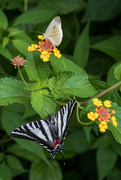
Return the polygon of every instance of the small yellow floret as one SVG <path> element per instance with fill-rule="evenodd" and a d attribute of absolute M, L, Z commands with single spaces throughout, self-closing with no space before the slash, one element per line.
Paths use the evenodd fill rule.
<path fill-rule="evenodd" d="M 98 115 L 98 113 L 94 112 L 96 113 L 92 112 L 89 112 L 87 115 L 88 119 L 93 120 L 91 121 L 95 121 L 97 119 Z"/>
<path fill-rule="evenodd" d="M 111 113 L 114 114 L 116 113 L 115 110 L 112 110 Z"/>
<path fill-rule="evenodd" d="M 54 50 L 54 55 L 59 58 L 61 57 L 60 51 L 58 50 Z"/>
<path fill-rule="evenodd" d="M 106 130 L 107 128 L 108 130 L 107 122 L 103 121 L 101 121 L 100 125 L 99 123 L 99 128 L 101 132 L 105 132 Z"/>
<path fill-rule="evenodd" d="M 101 127 L 100 130 L 100 132 L 105 132 L 107 130 L 103 127 Z"/>
<path fill-rule="evenodd" d="M 36 44 L 31 44 L 31 46 L 28 46 L 28 51 L 34 51 L 37 47 L 38 49 L 38 45 Z"/>
<path fill-rule="evenodd" d="M 43 58 L 42 60 L 45 62 L 49 61 L 49 58 Z"/>
<path fill-rule="evenodd" d="M 40 57 L 44 62 L 50 61 L 49 60 L 50 56 L 47 51 L 42 51 Z"/>
<path fill-rule="evenodd" d="M 44 38 L 44 36 L 43 35 L 39 35 L 37 36 L 39 40 L 40 39 L 43 40 Z"/>
<path fill-rule="evenodd" d="M 114 126 L 117 126 L 116 117 L 114 116 L 112 116 L 111 119 Z"/>
<path fill-rule="evenodd" d="M 54 46 L 53 52 L 55 53 L 55 52 L 59 50 L 55 47 Z"/>
<path fill-rule="evenodd" d="M 93 99 L 94 106 L 95 105 L 99 107 L 103 105 L 101 101 L 99 100 L 97 99 L 99 98 L 94 98 L 96 99 Z"/>
<path fill-rule="evenodd" d="M 104 102 L 104 106 L 108 108 L 112 106 L 110 101 L 109 100 L 105 100 Z"/>
<path fill-rule="evenodd" d="M 115 121 L 113 122 L 112 122 L 115 127 L 117 127 L 117 122 Z"/>
<path fill-rule="evenodd" d="M 112 121 L 116 121 L 116 117 L 114 116 L 112 116 L 111 119 Z"/>

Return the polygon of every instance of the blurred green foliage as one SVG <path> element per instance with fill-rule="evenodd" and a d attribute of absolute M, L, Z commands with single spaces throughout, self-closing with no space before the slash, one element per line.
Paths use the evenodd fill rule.
<path fill-rule="evenodd" d="M 99 179 L 114 180 L 120 180 L 121 174 L 121 164 L 120 166 L 121 156 L 121 88 L 118 87 L 103 96 L 101 100 L 109 99 L 115 108 L 118 124 L 117 128 L 111 125 L 106 133 L 100 133 L 96 124 L 88 126 L 83 126 L 78 123 L 75 112 L 71 119 L 69 126 L 68 134 L 64 142 L 64 148 L 63 148 L 66 164 L 64 167 L 61 153 L 58 153 L 55 160 L 52 159 L 49 153 L 36 143 L 18 139 L 14 140 L 10 138 L 10 133 L 14 128 L 31 121 L 39 120 L 41 115 L 45 116 L 49 113 L 55 113 L 57 109 L 56 99 L 66 100 L 65 95 L 75 95 L 79 101 L 85 101 L 91 97 L 103 91 L 121 81 L 121 0 L 59 0 L 60 1 L 52 0 L 5 0 L 0 2 L 0 95 L 0 107 L 1 105 L 0 118 L 0 180 L 22 180 L 26 179 L 33 180 L 63 180 L 77 180 L 84 179 L 95 180 Z M 59 61 L 56 57 L 51 57 L 49 65 L 42 62 L 39 63 L 38 54 L 32 52 L 28 53 L 27 49 L 30 44 L 37 42 L 37 35 L 34 31 L 45 32 L 47 26 L 54 17 L 59 15 L 61 17 L 63 33 L 64 33 L 63 40 L 59 48 L 63 56 Z M 25 67 L 20 68 L 27 82 L 29 82 L 29 87 L 25 88 L 25 86 L 21 80 L 17 70 L 11 64 L 10 60 L 17 55 L 23 56 L 26 60 Z M 87 118 L 83 109 L 80 113 L 82 122 L 87 122 Z M 51 94 L 43 88 L 41 96 L 38 90 L 44 87 L 48 87 L 51 92 Z M 89 111 L 92 106 L 90 100 L 85 110 Z M 41 86 L 38 86 L 38 79 L 42 81 Z M 48 83 L 45 83 L 47 78 L 49 78 Z M 42 103 L 42 98 L 45 101 Z"/>

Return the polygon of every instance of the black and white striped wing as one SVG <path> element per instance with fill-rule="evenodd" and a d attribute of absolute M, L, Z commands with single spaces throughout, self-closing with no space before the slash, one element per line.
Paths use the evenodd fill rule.
<path fill-rule="evenodd" d="M 68 123 L 72 115 L 74 110 L 75 110 L 77 103 L 76 104 L 75 100 L 71 100 L 73 101 L 70 101 L 58 111 L 57 115 L 55 115 L 55 119 L 57 120 L 55 124 L 55 127 L 58 139 L 61 141 L 64 139 L 67 133 L 68 125 Z"/>
<path fill-rule="evenodd" d="M 55 137 L 54 137 L 50 122 L 49 120 L 41 120 L 33 122 L 32 122 L 21 126 L 17 128 L 11 132 L 11 137 L 25 139 L 33 141 L 35 141 L 41 145 L 46 149 L 47 149 L 47 151 L 51 153 L 53 149 L 53 145 Z"/>

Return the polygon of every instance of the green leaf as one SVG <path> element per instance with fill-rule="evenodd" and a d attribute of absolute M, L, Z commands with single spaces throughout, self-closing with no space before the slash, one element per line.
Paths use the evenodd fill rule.
<path fill-rule="evenodd" d="M 14 112 L 14 111 L 13 107 L 12 110 L 8 108 L 8 109 L 3 108 L 2 111 L 2 116 L 3 114 L 1 121 L 3 127 L 9 136 L 10 135 L 11 131 L 20 126 L 23 124 L 25 124 L 28 122 L 22 121 L 22 115 L 20 113 Z M 47 159 L 43 151 L 43 148 L 36 143 L 31 141 L 20 139 L 15 138 L 14 140 L 21 146 L 34 154 L 38 156 L 38 158 L 41 158 L 49 167 L 53 167 L 51 165 Z"/>
<path fill-rule="evenodd" d="M 121 81 L 121 64 L 120 64 L 115 68 L 114 73 L 114 75 L 117 80 Z"/>
<path fill-rule="evenodd" d="M 121 171 L 119 169 L 115 168 L 116 169 L 113 169 L 110 173 L 107 178 L 107 180 L 120 180 L 121 175 Z"/>
<path fill-rule="evenodd" d="M 8 36 L 10 37 L 15 36 L 19 34 L 23 33 L 23 31 L 17 28 L 9 28 L 8 31 L 9 31 L 9 35 Z"/>
<path fill-rule="evenodd" d="M 22 81 L 10 78 L 6 78 L 8 77 L 4 78 L 1 78 L 0 81 L 0 104 L 1 106 L 6 105 L 13 103 L 21 103 L 19 104 L 23 103 L 21 104 L 25 103 L 28 103 L 30 99 L 30 95 L 29 92 L 24 89 L 25 87 L 24 83 Z"/>
<path fill-rule="evenodd" d="M 84 16 L 82 21 L 84 22 L 87 21 L 91 20 L 92 21 L 102 21 L 110 19 L 114 17 L 119 13 L 120 13 L 120 6 L 121 8 L 120 0 L 105 0 L 107 1 L 103 0 L 99 1 L 95 0 L 89 0 L 87 4 L 86 12 Z"/>
<path fill-rule="evenodd" d="M 10 60 L 11 58 L 12 60 L 13 56 L 7 48 L 4 48 L 3 50 L 1 43 L 0 46 L 0 54 L 4 57 Z"/>
<path fill-rule="evenodd" d="M 116 142 L 112 144 L 111 148 L 113 149 L 115 153 L 121 157 L 121 144 L 120 144 Z"/>
<path fill-rule="evenodd" d="M 82 128 L 84 129 L 88 142 L 90 142 L 90 136 L 91 138 L 90 134 L 91 136 L 91 131 L 92 127 L 90 127 L 86 126 Z"/>
<path fill-rule="evenodd" d="M 31 43 L 29 45 L 33 43 L 35 42 L 30 38 L 32 37 L 29 36 L 23 31 L 17 28 L 10 28 L 8 29 L 9 33 L 8 37 L 13 37 L 13 39 L 19 39 L 24 41 L 28 43 Z"/>
<path fill-rule="evenodd" d="M 34 162 L 32 163 L 29 176 L 29 180 L 44 180 L 42 179 L 47 180 L 62 180 L 62 174 L 59 164 L 57 163 L 58 162 L 54 160 L 54 161 L 51 160 L 50 162 L 53 167 L 53 169 L 48 168 L 48 167 L 45 163 L 41 161 L 40 163 L 40 161 Z"/>
<path fill-rule="evenodd" d="M 109 148 L 102 148 L 98 149 L 96 157 L 97 161 L 98 174 L 99 178 L 97 179 L 102 179 L 106 176 L 107 176 L 109 172 L 111 172 L 113 168 L 115 165 L 117 159 L 117 155 L 108 147 Z"/>
<path fill-rule="evenodd" d="M 74 60 L 75 64 L 76 64 L 81 67 L 84 68 L 86 65 L 88 60 L 89 54 L 89 28 L 90 24 L 89 22 L 86 26 L 78 39 L 76 46 L 74 50 L 74 58 L 73 56 Z"/>
<path fill-rule="evenodd" d="M 10 167 L 14 169 L 19 171 L 24 172 L 26 171 L 23 167 L 20 161 L 19 160 L 19 159 L 12 155 L 8 155 L 6 156 L 7 162 L 9 166 Z"/>
<path fill-rule="evenodd" d="M 4 158 L 4 153 L 0 152 L 0 160 L 1 162 Z"/>
<path fill-rule="evenodd" d="M 109 39 L 102 41 L 91 46 L 91 48 L 99 50 L 107 54 L 116 60 L 119 61 L 121 60 L 121 55 L 120 51 L 121 47 L 121 36 L 116 36 L 114 37 L 113 37 Z"/>
<path fill-rule="evenodd" d="M 75 132 L 68 134 L 68 135 L 65 140 L 64 143 L 64 151 L 78 153 L 82 153 L 89 149 L 90 145 L 90 143 L 88 141 L 84 131 L 81 129 L 77 130 Z M 92 137 L 91 138 L 92 140 Z"/>
<path fill-rule="evenodd" d="M 0 8 L 0 30 L 2 26 L 3 29 L 6 29 L 8 26 L 8 21 L 6 16 L 2 10 Z"/>
<path fill-rule="evenodd" d="M 55 15 L 55 11 L 49 10 L 44 9 L 46 10 L 41 9 L 43 10 L 35 10 L 21 14 L 20 16 L 16 18 L 14 23 L 13 25 L 15 26 L 19 24 L 24 24 L 22 23 L 26 24 L 24 23 L 31 24 L 41 23 L 45 22 Z"/>
<path fill-rule="evenodd" d="M 3 50 L 5 47 L 9 42 L 9 38 L 8 37 L 4 37 L 3 39 L 2 46 Z"/>
<path fill-rule="evenodd" d="M 6 6 L 7 11 L 8 10 L 12 10 L 19 9 L 19 8 L 21 5 L 21 0 L 17 0 L 16 2 L 16 0 L 12 0 L 11 2 L 11 0 L 7 0 L 5 3 L 7 4 L 5 4 Z"/>
<path fill-rule="evenodd" d="M 107 147 L 111 144 L 112 144 L 113 140 L 112 142 L 112 138 L 111 134 L 105 133 L 105 134 L 100 137 L 99 137 L 92 143 L 91 148 L 91 149 L 95 149 Z"/>
<path fill-rule="evenodd" d="M 0 163 L 0 177 L 4 180 L 12 180 L 12 177 L 10 169 L 5 163 L 4 161 L 1 165 Z"/>
<path fill-rule="evenodd" d="M 38 156 L 35 154 L 34 154 L 31 152 L 27 150 L 18 144 L 13 144 L 13 145 L 8 148 L 7 147 L 7 152 L 10 153 L 11 153 L 17 156 L 25 159 L 29 161 L 37 161 L 38 160 Z"/>
<path fill-rule="evenodd" d="M 69 60 L 63 56 L 60 58 L 58 58 L 54 56 L 50 56 L 50 62 L 53 68 L 54 72 L 59 73 L 57 72 L 70 71 L 75 72 L 81 74 L 85 76 L 85 78 L 88 78 L 87 73 L 80 67 L 75 64 L 70 60 Z"/>
<path fill-rule="evenodd" d="M 30 44 L 29 43 L 24 41 L 25 40 L 18 39 L 14 39 L 16 40 L 12 40 L 12 42 L 15 48 L 21 53 L 26 56 L 28 53 L 28 47 Z"/>
<path fill-rule="evenodd" d="M 50 73 L 50 70 L 48 64 L 44 62 L 41 60 L 38 52 L 29 52 L 29 54 L 26 61 L 25 62 L 25 70 L 28 76 L 30 81 L 35 81 L 39 83 L 41 87 L 41 83 L 42 83 L 41 81 L 45 80 L 49 77 Z"/>
<path fill-rule="evenodd" d="M 108 75 L 107 82 L 109 87 L 114 85 L 115 84 L 119 82 L 116 78 L 115 79 L 114 72 L 115 68 L 120 64 L 118 63 L 117 63 L 113 65 L 110 69 L 108 73 Z"/>
<path fill-rule="evenodd" d="M 96 90 L 93 87 L 89 82 L 87 78 L 84 76 L 83 75 L 72 72 L 59 72 L 56 77 L 51 78 L 49 81 L 49 88 L 51 89 L 53 96 L 55 96 L 57 98 L 63 97 L 68 94 L 73 95 L 80 97 L 90 97 L 95 95 L 96 94 Z"/>
<path fill-rule="evenodd" d="M 70 13 L 74 11 L 82 10 L 85 6 L 86 5 L 84 1 L 82 0 L 73 0 L 69 1 L 71 0 L 65 0 L 67 1 L 63 0 L 59 1 L 59 4 L 57 1 L 53 0 L 47 0 L 49 1 L 42 0 L 40 4 L 40 8 L 44 8 L 46 9 L 48 8 L 52 10 L 56 10 L 59 14 L 66 14 Z"/>
<path fill-rule="evenodd" d="M 41 90 L 43 91 L 37 90 L 39 91 L 32 91 L 31 96 L 31 100 L 32 106 L 35 110 L 40 116 L 47 116 L 49 114 L 54 114 L 56 109 L 56 104 L 51 95 L 47 94 L 50 93 L 46 91 L 48 90 Z"/>

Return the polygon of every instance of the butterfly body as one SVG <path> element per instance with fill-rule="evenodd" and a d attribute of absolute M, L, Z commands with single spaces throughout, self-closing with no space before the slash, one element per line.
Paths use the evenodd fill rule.
<path fill-rule="evenodd" d="M 44 147 L 52 156 L 54 158 L 58 150 L 62 152 L 62 149 L 64 145 L 63 139 L 64 140 L 67 133 L 68 125 L 68 123 L 71 117 L 76 106 L 76 102 L 73 100 L 74 101 L 69 101 L 66 105 L 61 108 L 56 115 L 49 115 L 49 120 L 46 119 L 28 123 L 17 128 L 11 132 L 11 136 L 17 138 L 25 139 L 33 141 L 35 141 L 40 145 Z"/>
<path fill-rule="evenodd" d="M 59 16 L 58 16 L 54 18 L 49 25 L 46 30 L 44 34 L 42 35 L 44 36 L 46 40 L 50 41 L 53 46 L 57 46 L 61 43 L 63 35 L 63 32 L 61 26 L 61 20 Z"/>

